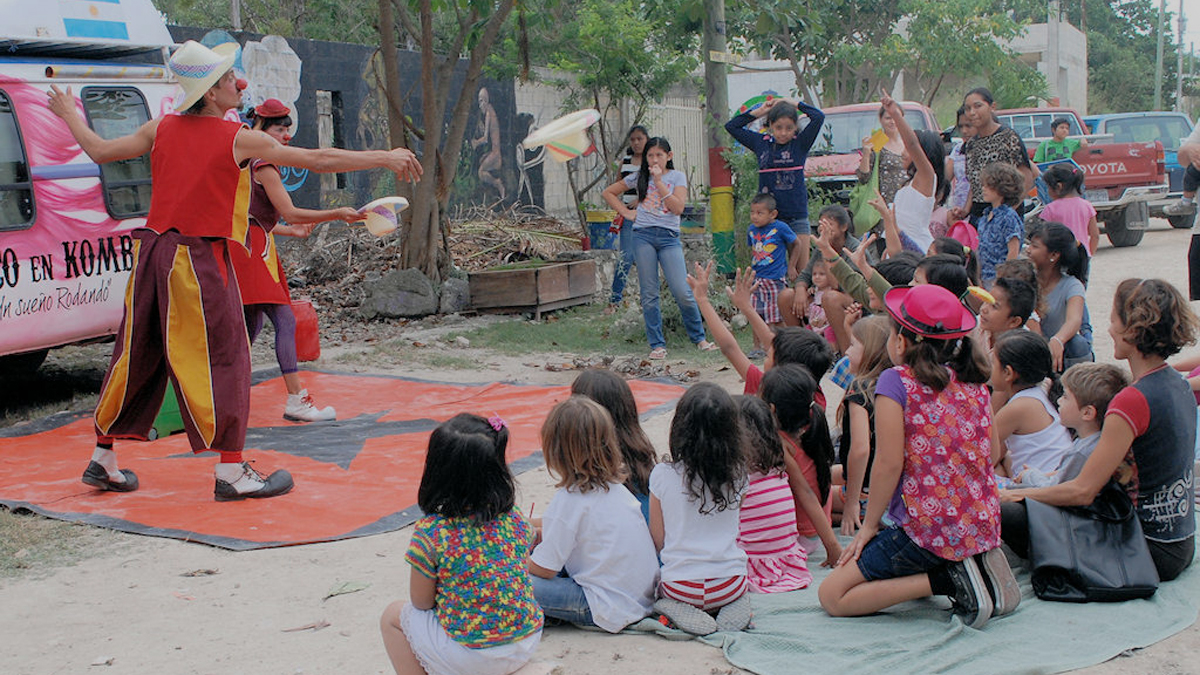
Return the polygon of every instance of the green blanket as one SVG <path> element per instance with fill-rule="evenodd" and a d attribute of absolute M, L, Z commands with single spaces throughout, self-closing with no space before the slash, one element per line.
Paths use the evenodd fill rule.
<path fill-rule="evenodd" d="M 1040 601 L 1033 596 L 1028 570 L 1014 569 L 1022 589 L 1022 602 L 1014 613 L 991 620 L 981 631 L 967 628 L 948 610 L 949 602 L 943 598 L 905 603 L 868 618 L 830 618 L 819 606 L 816 589 L 828 570 L 814 570 L 814 584 L 808 589 L 788 593 L 751 596 L 755 612 L 753 629 L 738 633 L 717 633 L 702 640 L 721 649 L 731 664 L 761 675 L 793 675 L 798 672 L 915 674 L 950 673 L 957 675 L 1051 674 L 1097 664 L 1131 649 L 1149 646 L 1189 627 L 1197 618 L 1196 600 L 1200 598 L 1200 565 L 1193 565 L 1177 580 L 1163 584 L 1151 599 L 1112 603 L 1072 604 Z M 648 618 L 634 628 L 673 638 L 684 636 Z"/>

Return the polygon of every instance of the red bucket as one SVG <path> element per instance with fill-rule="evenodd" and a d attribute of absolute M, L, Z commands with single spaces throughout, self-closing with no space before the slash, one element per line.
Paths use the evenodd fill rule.
<path fill-rule="evenodd" d="M 320 359 L 319 327 L 317 314 L 310 300 L 306 299 L 292 299 L 292 306 L 296 321 L 296 347 L 298 360 L 304 362 Z"/>

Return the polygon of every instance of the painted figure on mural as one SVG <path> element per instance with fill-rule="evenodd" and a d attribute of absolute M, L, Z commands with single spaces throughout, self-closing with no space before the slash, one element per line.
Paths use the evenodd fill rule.
<path fill-rule="evenodd" d="M 498 191 L 501 202 L 506 199 L 506 192 L 501 173 L 502 159 L 500 148 L 500 130 L 497 116 L 494 108 L 491 104 L 489 90 L 485 87 L 480 89 L 478 94 L 479 114 L 479 136 L 471 140 L 472 149 L 486 147 L 479 163 L 478 176 L 482 183 Z"/>

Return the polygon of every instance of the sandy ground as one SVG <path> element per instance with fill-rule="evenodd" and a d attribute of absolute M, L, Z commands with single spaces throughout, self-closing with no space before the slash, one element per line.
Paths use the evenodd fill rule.
<path fill-rule="evenodd" d="M 238 553 L 172 540 L 121 534 L 104 537 L 95 555 L 79 564 L 0 583 L 0 672 L 10 675 L 48 675 L 53 673 L 170 674 L 199 673 L 390 673 L 378 633 L 378 614 L 391 600 L 407 597 L 408 567 L 402 562 L 412 528 L 401 531 L 340 542 Z M 650 636 L 614 636 L 563 628 L 547 629 L 533 671 L 604 675 L 653 672 L 660 675 L 736 673 L 718 650 L 693 642 L 673 642 Z M 1095 260 L 1089 297 L 1099 359 L 1111 361 L 1111 341 L 1106 332 L 1113 288 L 1120 279 L 1132 276 L 1162 276 L 1186 290 L 1186 252 L 1190 236 L 1157 220 L 1138 248 L 1114 249 L 1104 243 Z M 1143 650 L 1079 672 L 1093 674 L 1200 673 L 1200 631 L 1194 625 L 1181 634 Z M 394 369 L 390 373 L 466 382 L 509 380 L 551 384 L 569 383 L 575 373 L 552 373 L 528 367 L 528 360 L 479 353 L 479 370 Z M 519 504 L 548 504 L 554 489 L 544 467 L 521 475 Z M 665 450 L 670 415 L 651 418 L 646 427 L 659 450 Z M 733 372 L 708 369 L 701 375 L 740 393 L 741 386 Z M 346 581 L 370 584 L 358 592 L 326 598 L 331 588 Z"/>

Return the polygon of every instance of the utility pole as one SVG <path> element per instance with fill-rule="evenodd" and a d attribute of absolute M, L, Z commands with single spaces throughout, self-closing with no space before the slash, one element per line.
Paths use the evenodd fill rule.
<path fill-rule="evenodd" d="M 231 23 L 234 30 L 241 31 L 243 26 L 242 24 L 241 9 L 241 0 L 231 0 Z"/>
<path fill-rule="evenodd" d="M 1177 70 L 1175 100 L 1173 109 L 1176 113 L 1182 110 L 1181 104 L 1183 93 L 1183 54 L 1182 43 L 1185 27 L 1185 20 L 1183 12 L 1183 0 L 1180 0 L 1178 20 L 1177 61 Z"/>
<path fill-rule="evenodd" d="M 1162 109 L 1163 73 L 1164 48 L 1165 32 L 1165 0 L 1160 0 L 1159 4 L 1157 36 L 1157 47 L 1155 77 L 1154 110 L 1158 111 Z"/>
<path fill-rule="evenodd" d="M 705 71 L 705 135 L 709 166 L 711 233 L 714 254 L 719 272 L 731 274 L 736 270 L 733 189 L 730 168 L 722 156 L 726 143 L 723 122 L 729 113 L 727 73 L 726 30 L 724 0 L 704 0 L 705 11 L 702 43 Z"/>

